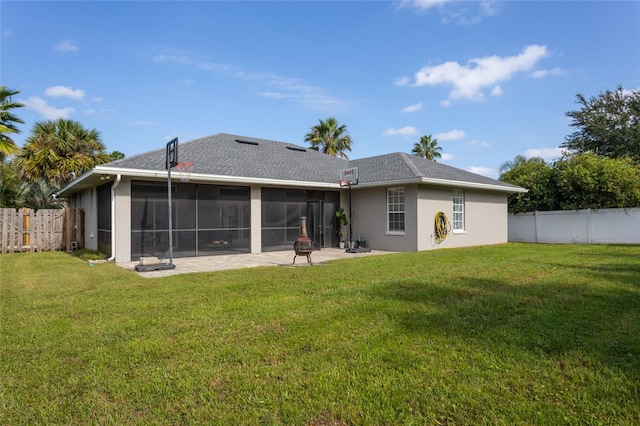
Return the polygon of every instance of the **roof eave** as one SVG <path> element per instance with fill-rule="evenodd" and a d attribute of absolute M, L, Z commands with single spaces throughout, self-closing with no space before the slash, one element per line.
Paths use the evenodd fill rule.
<path fill-rule="evenodd" d="M 511 193 L 525 193 L 529 190 L 520 187 L 504 186 L 491 184 L 460 181 L 433 178 L 419 177 L 417 178 L 411 178 L 364 183 L 360 183 L 354 186 L 354 187 L 366 188 L 386 186 L 393 186 L 411 184 L 426 184 L 467 189 L 475 189 Z"/>
<path fill-rule="evenodd" d="M 237 176 L 201 174 L 197 174 L 191 173 L 189 181 L 206 182 L 212 182 L 232 184 L 259 185 L 269 185 L 293 187 L 306 187 L 340 189 L 340 185 L 335 182 L 298 181 Z M 90 175 L 96 176 L 114 176 L 119 175 L 135 178 L 158 179 L 168 180 L 168 171 L 105 167 L 97 166 L 91 171 L 72 182 L 60 191 L 61 196 L 69 195 L 75 192 L 69 192 L 72 188 L 82 181 L 90 177 Z M 176 172 L 172 172 L 172 180 L 178 181 L 181 179 Z"/>
<path fill-rule="evenodd" d="M 136 178 L 143 178 L 168 179 L 168 171 L 121 168 L 96 166 L 95 168 L 70 183 L 58 192 L 58 196 L 65 197 L 79 191 L 98 184 L 97 179 L 104 180 L 104 176 L 119 175 Z M 505 186 L 490 184 L 421 177 L 390 180 L 356 184 L 353 188 L 368 188 L 386 186 L 392 186 L 412 184 L 425 184 L 470 189 L 476 189 L 509 193 L 527 193 L 528 189 L 512 186 Z M 305 187 L 335 189 L 340 189 L 340 185 L 334 182 L 300 181 L 223 175 L 191 174 L 190 180 L 200 182 L 212 182 L 232 184 L 279 186 L 292 187 Z M 180 179 L 176 175 L 176 180 Z"/>
<path fill-rule="evenodd" d="M 422 177 L 421 182 L 422 183 L 434 185 L 454 187 L 468 189 L 478 189 L 511 193 L 525 193 L 529 191 L 524 188 L 513 186 L 505 186 L 492 184 L 462 181 L 455 181 L 443 179 L 431 178 Z"/>

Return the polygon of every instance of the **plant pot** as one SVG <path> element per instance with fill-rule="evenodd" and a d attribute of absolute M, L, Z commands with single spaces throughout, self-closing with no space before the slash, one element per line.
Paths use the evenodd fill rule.
<path fill-rule="evenodd" d="M 340 241 L 339 243 L 339 247 L 340 249 L 344 249 L 345 247 L 345 243 L 344 241 Z"/>

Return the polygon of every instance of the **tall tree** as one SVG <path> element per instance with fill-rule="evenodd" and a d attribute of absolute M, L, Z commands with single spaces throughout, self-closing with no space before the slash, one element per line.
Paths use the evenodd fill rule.
<path fill-rule="evenodd" d="M 617 158 L 599 157 L 593 153 L 585 153 L 580 155 L 568 156 L 554 163 L 554 181 L 558 189 L 556 197 L 558 207 L 567 210 L 592 208 L 593 209 L 640 207 L 640 167 L 634 165 L 630 158 Z"/>
<path fill-rule="evenodd" d="M 522 193 L 510 194 L 508 197 L 508 209 L 509 213 L 519 213 L 538 210 L 545 211 L 555 209 L 555 200 L 556 188 L 553 178 L 553 169 L 541 157 L 535 157 L 528 159 L 526 157 L 518 155 L 513 161 L 503 163 L 500 167 L 500 180 L 509 183 L 528 189 L 528 193 Z"/>
<path fill-rule="evenodd" d="M 35 210 L 46 209 L 55 209 L 64 208 L 64 201 L 55 197 L 56 188 L 42 179 L 34 182 L 23 182 L 20 188 L 20 196 L 23 207 L 31 208 Z"/>
<path fill-rule="evenodd" d="M 351 151 L 352 140 L 348 133 L 345 125 L 340 125 L 334 117 L 330 117 L 325 120 L 320 119 L 318 124 L 312 127 L 309 133 L 305 134 L 305 141 L 311 144 L 310 149 L 318 150 L 323 153 L 348 159 L 347 151 Z"/>
<path fill-rule="evenodd" d="M 74 175 L 78 176 L 98 165 L 109 161 L 109 156 L 106 152 L 98 131 L 85 129 L 81 124 L 72 120 L 60 119 L 56 121 L 37 122 L 34 127 L 22 150 L 16 157 L 16 163 L 21 174 L 25 179 L 33 182 L 43 180 L 52 185 L 57 186 L 66 184 Z"/>
<path fill-rule="evenodd" d="M 518 167 L 524 163 L 528 161 L 526 157 L 521 155 L 517 155 L 514 159 L 515 160 L 503 162 L 499 167 L 498 171 L 501 175 L 505 173 L 514 168 Z"/>
<path fill-rule="evenodd" d="M 619 158 L 624 157 L 631 157 L 636 164 L 640 163 L 640 90 L 624 90 L 619 85 L 615 91 L 607 90 L 596 97 L 586 98 L 581 94 L 576 94 L 576 103 L 580 105 L 580 109 L 567 112 L 567 116 L 572 118 L 571 126 L 577 128 L 575 132 L 567 136 L 562 146 L 577 154 L 592 152 L 601 157 Z"/>
<path fill-rule="evenodd" d="M 414 155 L 425 158 L 431 160 L 436 161 L 437 158 L 441 158 L 441 152 L 442 148 L 438 144 L 437 139 L 432 139 L 432 135 L 425 135 L 421 137 L 420 141 L 415 143 L 414 147 L 411 152 Z"/>
<path fill-rule="evenodd" d="M 15 154 L 19 151 L 19 147 L 15 143 L 9 135 L 20 133 L 20 131 L 16 125 L 16 123 L 22 124 L 25 122 L 13 114 L 12 110 L 25 106 L 23 104 L 11 101 L 11 97 L 21 92 L 15 91 L 7 88 L 7 86 L 0 86 L 0 159 L 3 159 L 7 155 Z"/>
<path fill-rule="evenodd" d="M 125 154 L 121 152 L 116 150 L 117 151 L 112 151 L 112 152 L 108 154 L 108 161 L 110 162 L 125 158 Z"/>
<path fill-rule="evenodd" d="M 1 161 L 0 164 L 0 207 L 9 208 L 16 208 L 20 207 L 19 197 L 20 193 L 20 180 L 14 164 L 13 162 Z"/>
<path fill-rule="evenodd" d="M 606 157 L 599 157 L 593 153 L 567 156 L 549 165 L 541 158 L 536 157 L 527 159 L 518 155 L 512 167 L 500 174 L 500 180 L 529 189 L 527 193 L 509 194 L 508 199 L 508 209 L 510 213 L 520 213 L 529 211 L 568 210 L 591 208 L 595 209 L 629 207 L 640 207 L 640 166 L 635 166 L 630 158 L 613 159 Z"/>

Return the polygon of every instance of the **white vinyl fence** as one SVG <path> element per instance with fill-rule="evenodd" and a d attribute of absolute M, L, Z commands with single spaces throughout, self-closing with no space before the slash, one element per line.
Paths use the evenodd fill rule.
<path fill-rule="evenodd" d="M 582 210 L 540 211 L 509 215 L 508 220 L 508 241 L 513 242 L 557 243 L 578 244 L 640 244 L 640 208 L 620 208 L 616 209 Z"/>

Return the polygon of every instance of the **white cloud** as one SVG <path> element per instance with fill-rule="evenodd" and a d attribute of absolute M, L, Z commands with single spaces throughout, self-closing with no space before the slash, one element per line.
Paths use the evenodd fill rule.
<path fill-rule="evenodd" d="M 438 65 L 424 67 L 415 73 L 412 86 L 419 87 L 430 85 L 449 85 L 454 87 L 449 93 L 449 101 L 464 99 L 475 101 L 480 101 L 484 99 L 483 89 L 494 86 L 492 90 L 496 90 L 497 83 L 509 80 L 518 73 L 528 71 L 539 61 L 548 55 L 547 47 L 539 45 L 529 45 L 519 55 L 504 57 L 492 56 L 470 59 L 466 65 L 461 65 L 456 62 L 448 62 Z"/>
<path fill-rule="evenodd" d="M 422 11 L 441 6 L 452 0 L 402 0 L 398 7 L 401 8 L 407 7 L 417 9 Z"/>
<path fill-rule="evenodd" d="M 265 89 L 256 90 L 257 95 L 268 98 L 289 100 L 311 109 L 330 111 L 334 112 L 344 110 L 349 102 L 334 96 L 333 96 L 321 87 L 315 86 L 300 79 L 264 73 L 252 73 L 239 71 L 234 74 L 235 77 L 251 82 L 255 85 L 261 86 Z"/>
<path fill-rule="evenodd" d="M 471 147 L 478 146 L 482 147 L 483 148 L 489 147 L 491 145 L 487 142 L 483 142 L 476 140 L 471 140 L 468 145 Z"/>
<path fill-rule="evenodd" d="M 55 51 L 56 50 L 64 53 L 69 52 L 75 52 L 79 50 L 78 46 L 73 41 L 69 40 L 64 40 L 54 46 Z"/>
<path fill-rule="evenodd" d="M 546 148 L 529 149 L 525 151 L 525 156 L 528 158 L 536 157 L 540 157 L 546 160 L 549 159 L 556 159 L 562 156 L 565 150 L 559 147 L 553 148 L 548 148 L 544 147 Z"/>
<path fill-rule="evenodd" d="M 310 109 L 319 110 L 336 114 L 346 109 L 349 102 L 333 95 L 323 88 L 311 84 L 301 79 L 267 73 L 245 71 L 238 67 L 231 64 L 210 62 L 199 60 L 196 54 L 158 54 L 152 58 L 157 63 L 173 63 L 195 67 L 202 70 L 218 73 L 222 73 L 227 77 L 250 82 L 253 94 L 266 98 L 291 101 Z M 181 84 L 191 83 L 182 80 Z"/>
<path fill-rule="evenodd" d="M 34 111 L 42 115 L 45 119 L 50 120 L 56 120 L 61 118 L 66 119 L 71 115 L 75 113 L 75 109 L 70 107 L 64 108 L 56 108 L 48 104 L 47 101 L 35 96 L 30 96 L 27 100 L 21 101 L 25 106 L 26 108 Z"/>
<path fill-rule="evenodd" d="M 190 64 L 194 62 L 190 57 L 185 55 L 163 54 L 158 54 L 152 59 L 156 62 L 161 63 L 171 63 L 186 64 Z"/>
<path fill-rule="evenodd" d="M 455 159 L 455 158 L 453 154 L 443 153 L 441 155 L 441 160 L 445 161 L 449 161 Z"/>
<path fill-rule="evenodd" d="M 499 96 L 503 94 L 503 92 L 501 86 L 497 85 L 491 91 L 491 95 L 494 96 Z"/>
<path fill-rule="evenodd" d="M 415 135 L 419 132 L 418 131 L 415 127 L 411 126 L 405 126 L 405 127 L 397 129 L 391 128 L 383 132 L 383 135 L 388 136 L 394 136 L 398 135 L 403 136 L 411 136 Z"/>
<path fill-rule="evenodd" d="M 529 77 L 534 78 L 543 78 L 549 76 L 559 76 L 566 75 L 566 71 L 565 71 L 558 67 L 551 68 L 553 69 L 539 70 L 535 71 L 530 74 Z"/>
<path fill-rule="evenodd" d="M 199 68 L 205 70 L 209 71 L 224 72 L 230 71 L 234 69 L 234 67 L 233 66 L 229 64 L 219 63 L 203 62 L 198 65 Z"/>
<path fill-rule="evenodd" d="M 448 132 L 442 133 L 438 133 L 434 135 L 434 138 L 440 141 L 450 140 L 454 140 L 463 138 L 467 135 L 464 131 L 460 130 L 453 130 Z"/>
<path fill-rule="evenodd" d="M 409 77 L 403 76 L 398 78 L 394 80 L 394 85 L 404 86 L 409 85 L 411 84 L 411 80 Z"/>
<path fill-rule="evenodd" d="M 471 166 L 466 169 L 466 170 L 470 172 L 488 177 L 495 178 L 498 176 L 498 171 L 495 169 L 479 166 Z"/>
<path fill-rule="evenodd" d="M 450 0 L 400 0 L 396 8 L 401 9 L 405 8 L 414 10 L 418 13 L 425 13 L 434 9 L 441 15 L 443 24 L 453 23 L 464 25 L 470 25 L 480 23 L 484 17 L 493 15 L 497 13 L 497 2 L 493 0 L 467 1 L 462 2 Z"/>
<path fill-rule="evenodd" d="M 65 97 L 75 99 L 80 99 L 84 98 L 85 94 L 84 90 L 78 89 L 73 89 L 69 87 L 65 86 L 53 86 L 45 90 L 45 95 L 51 97 Z"/>
<path fill-rule="evenodd" d="M 402 113 L 410 113 L 419 111 L 423 109 L 423 104 L 424 103 L 420 102 L 419 103 L 407 106 L 400 111 Z"/>

